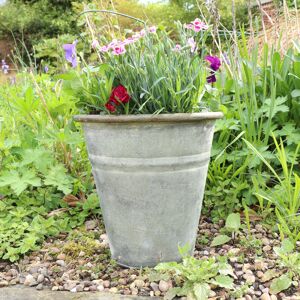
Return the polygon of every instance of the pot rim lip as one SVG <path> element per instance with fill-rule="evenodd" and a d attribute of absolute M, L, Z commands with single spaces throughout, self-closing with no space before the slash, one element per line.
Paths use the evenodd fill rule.
<path fill-rule="evenodd" d="M 163 114 L 159 114 L 155 115 L 151 114 L 129 115 L 76 115 L 72 118 L 77 122 L 86 123 L 143 123 L 168 122 L 197 122 L 205 120 L 215 120 L 223 118 L 224 114 L 221 112 L 200 112 L 198 113 L 185 113 Z"/>

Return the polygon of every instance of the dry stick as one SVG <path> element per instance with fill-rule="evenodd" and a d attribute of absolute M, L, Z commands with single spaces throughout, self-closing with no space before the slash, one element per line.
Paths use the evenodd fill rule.
<path fill-rule="evenodd" d="M 55 123 L 48 109 L 47 103 L 45 99 L 41 89 L 36 80 L 32 72 L 33 71 L 30 71 L 30 75 L 33 81 L 35 87 L 43 105 L 47 115 L 52 125 L 55 125 Z M 68 152 L 64 144 L 60 141 L 59 143 L 63 151 L 64 155 L 64 161 L 69 171 L 71 170 L 70 159 L 69 161 L 70 156 L 70 152 L 68 155 Z"/>
<path fill-rule="evenodd" d="M 299 34 L 299 28 L 300 30 L 299 23 L 298 13 L 297 4 L 297 0 L 294 0 L 294 2 L 296 17 L 297 31 Z"/>
<path fill-rule="evenodd" d="M 263 17 L 264 15 L 264 10 L 262 8 L 261 2 L 260 0 L 256 0 L 260 10 L 261 15 L 261 19 L 264 35 L 264 42 L 266 43 L 268 42 L 265 25 Z"/>
<path fill-rule="evenodd" d="M 251 48 L 254 44 L 254 35 L 253 20 L 251 8 L 251 0 L 248 0 L 247 4 L 248 14 L 250 25 L 249 23 L 250 31 L 250 42 Z"/>
<path fill-rule="evenodd" d="M 234 39 L 237 43 L 238 38 L 237 37 L 237 33 L 236 18 L 235 1 L 236 0 L 232 0 L 231 5 L 232 5 L 231 9 L 232 9 L 233 27 L 233 33 Z M 237 45 L 235 42 L 234 47 L 234 57 L 237 61 L 238 49 Z"/>
<path fill-rule="evenodd" d="M 217 47 L 221 57 L 222 57 L 223 61 L 224 61 L 225 65 L 231 76 L 233 76 L 233 73 L 230 66 L 227 61 L 227 60 L 224 55 L 222 49 L 220 39 L 219 40 L 218 38 L 219 42 L 217 40 L 213 32 L 212 35 L 213 41 Z M 207 20 L 202 11 L 201 4 L 200 6 L 199 0 L 196 0 L 197 5 L 202 18 L 205 22 L 206 23 L 208 23 Z M 220 25 L 222 25 L 221 23 L 220 21 Z"/>
<path fill-rule="evenodd" d="M 279 39 L 279 21 L 280 13 L 280 9 L 279 5 L 277 5 L 275 4 L 276 9 L 275 22 L 275 43 L 277 43 L 277 39 Z"/>
<path fill-rule="evenodd" d="M 288 8 L 285 0 L 283 0 L 283 8 L 285 20 L 286 26 L 286 30 L 288 27 L 289 17 Z"/>
<path fill-rule="evenodd" d="M 90 22 L 89 17 L 88 19 L 88 14 L 85 15 L 86 21 L 86 23 L 89 30 L 92 36 L 92 39 L 95 40 L 95 36 L 94 31 Z M 98 49 L 97 48 L 99 47 L 95 47 L 96 52 L 101 63 L 103 62 L 100 54 Z M 86 10 L 86 6 L 84 6 L 84 10 Z"/>

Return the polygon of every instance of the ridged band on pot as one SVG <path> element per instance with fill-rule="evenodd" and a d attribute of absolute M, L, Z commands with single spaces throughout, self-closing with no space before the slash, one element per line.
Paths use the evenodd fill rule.
<path fill-rule="evenodd" d="M 83 122 L 88 151 L 99 196 L 105 225 L 113 258 L 121 265 L 134 267 L 147 266 L 154 266 L 160 262 L 173 261 L 181 261 L 177 246 L 189 245 L 192 253 L 194 247 L 202 203 L 213 135 L 215 119 L 222 118 L 223 113 L 215 112 L 190 114 L 137 115 L 121 116 L 80 115 L 73 118 L 77 121 Z"/>

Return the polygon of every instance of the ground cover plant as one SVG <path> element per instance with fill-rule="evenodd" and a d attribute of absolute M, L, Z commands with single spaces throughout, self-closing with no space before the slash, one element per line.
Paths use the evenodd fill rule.
<path fill-rule="evenodd" d="M 18 85 L 7 84 L 2 86 L 0 96 L 1 100 L 0 109 L 0 128 L 1 173 L 0 180 L 0 221 L 1 225 L 0 236 L 1 245 L 0 250 L 1 258 L 14 261 L 27 252 L 38 248 L 46 237 L 69 231 L 76 226 L 81 225 L 90 214 L 99 214 L 99 207 L 98 198 L 93 194 L 93 185 L 90 179 L 90 174 L 82 173 L 82 167 L 87 161 L 84 149 L 80 147 L 81 136 L 73 124 L 71 118 L 76 109 L 75 102 L 66 95 L 60 95 L 53 82 L 47 76 L 35 77 L 26 75 L 25 77 L 20 76 Z M 75 161 L 71 161 L 71 157 L 79 157 Z"/>

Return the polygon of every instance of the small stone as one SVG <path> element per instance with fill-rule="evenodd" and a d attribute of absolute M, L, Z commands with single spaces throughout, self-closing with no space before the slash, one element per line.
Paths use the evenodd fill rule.
<path fill-rule="evenodd" d="M 115 294 L 118 293 L 118 289 L 115 287 L 113 287 L 109 289 L 109 293 L 110 292 Z"/>
<path fill-rule="evenodd" d="M 56 264 L 62 267 L 64 267 L 66 265 L 64 260 L 58 260 L 57 259 Z"/>
<path fill-rule="evenodd" d="M 230 255 L 234 255 L 234 256 L 239 254 L 240 253 L 240 249 L 238 248 L 233 248 L 229 250 L 228 253 Z"/>
<path fill-rule="evenodd" d="M 263 293 L 260 299 L 263 300 L 271 300 L 271 298 L 269 294 L 267 293 Z"/>
<path fill-rule="evenodd" d="M 257 271 L 256 275 L 257 275 L 258 278 L 262 278 L 264 274 L 262 271 Z"/>
<path fill-rule="evenodd" d="M 0 288 L 8 286 L 8 281 L 4 280 L 2 281 L 0 281 Z"/>
<path fill-rule="evenodd" d="M 95 220 L 89 220 L 85 222 L 85 226 L 86 230 L 92 230 L 96 228 L 97 226 L 97 221 Z"/>
<path fill-rule="evenodd" d="M 66 259 L 66 255 L 62 253 L 61 253 L 57 255 L 57 259 L 60 260 L 65 260 Z"/>
<path fill-rule="evenodd" d="M 272 249 L 271 246 L 267 245 L 263 247 L 263 251 L 266 252 L 270 251 Z"/>
<path fill-rule="evenodd" d="M 159 291 L 155 291 L 154 294 L 155 296 L 159 297 L 161 294 L 161 292 Z"/>
<path fill-rule="evenodd" d="M 170 287 L 169 283 L 163 280 L 160 280 L 159 285 L 159 290 L 162 292 L 167 292 L 170 288 Z"/>
<path fill-rule="evenodd" d="M 8 274 L 12 276 L 13 277 L 19 276 L 18 275 L 18 271 L 15 269 L 10 269 L 8 272 Z"/>
<path fill-rule="evenodd" d="M 159 290 L 159 287 L 157 283 L 153 282 L 152 283 L 151 281 L 150 286 L 154 292 Z"/>
<path fill-rule="evenodd" d="M 252 300 L 252 297 L 249 295 L 245 295 L 245 299 L 248 300 Z"/>
<path fill-rule="evenodd" d="M 37 285 L 36 288 L 38 290 L 43 290 L 43 284 L 41 283 Z"/>
<path fill-rule="evenodd" d="M 137 295 L 138 293 L 138 289 L 136 288 L 131 288 L 131 294 L 133 295 Z"/>
<path fill-rule="evenodd" d="M 271 300 L 277 300 L 277 296 L 275 295 L 271 295 Z"/>
<path fill-rule="evenodd" d="M 263 245 L 270 245 L 270 240 L 267 238 L 263 238 L 262 241 Z"/>
<path fill-rule="evenodd" d="M 45 278 L 43 274 L 39 274 L 37 278 L 37 282 L 40 283 L 42 283 L 43 282 Z"/>
<path fill-rule="evenodd" d="M 154 291 L 150 291 L 149 295 L 151 296 L 149 297 L 154 297 Z"/>
<path fill-rule="evenodd" d="M 249 263 L 245 263 L 242 268 L 242 270 L 245 274 L 247 270 L 251 269 L 251 265 Z"/>
<path fill-rule="evenodd" d="M 54 247 L 50 249 L 50 252 L 55 253 L 53 254 L 57 254 L 60 253 L 60 249 L 56 248 L 58 247 Z"/>
<path fill-rule="evenodd" d="M 120 278 L 118 281 L 119 284 L 122 285 L 126 285 L 127 284 L 127 280 L 124 278 Z"/>
<path fill-rule="evenodd" d="M 38 284 L 35 279 L 31 274 L 28 274 L 25 279 L 24 284 L 26 286 L 34 286 Z"/>
<path fill-rule="evenodd" d="M 212 290 L 210 290 L 209 295 L 210 298 L 216 297 L 216 292 L 215 292 Z"/>
<path fill-rule="evenodd" d="M 253 284 L 255 281 L 256 280 L 254 275 L 250 274 L 246 273 L 248 274 L 244 274 L 243 277 L 246 281 L 248 284 Z"/>
<path fill-rule="evenodd" d="M 104 283 L 103 284 L 104 288 L 109 288 L 110 286 L 110 281 L 106 280 L 102 282 Z"/>
<path fill-rule="evenodd" d="M 105 288 L 103 288 L 105 287 L 101 284 L 97 286 L 97 290 L 101 292 L 104 291 Z"/>
<path fill-rule="evenodd" d="M 145 284 L 143 280 L 138 279 L 134 281 L 134 283 L 135 287 L 139 289 L 143 287 Z"/>
<path fill-rule="evenodd" d="M 78 255 L 80 257 L 84 257 L 85 256 L 85 252 L 84 251 L 80 251 Z"/>
<path fill-rule="evenodd" d="M 93 285 L 89 287 L 89 291 L 97 291 L 97 287 Z"/>
<path fill-rule="evenodd" d="M 255 260 L 254 267 L 255 270 L 265 270 L 266 266 L 266 262 L 265 264 L 262 260 Z"/>
<path fill-rule="evenodd" d="M 78 292 L 77 291 L 76 287 L 75 287 L 71 289 L 70 292 L 74 293 Z"/>
<path fill-rule="evenodd" d="M 59 289 L 59 287 L 57 286 L 53 286 L 51 290 L 54 291 L 58 291 Z"/>
<path fill-rule="evenodd" d="M 84 285 L 82 284 L 78 285 L 76 287 L 76 292 L 82 292 L 84 289 Z"/>

